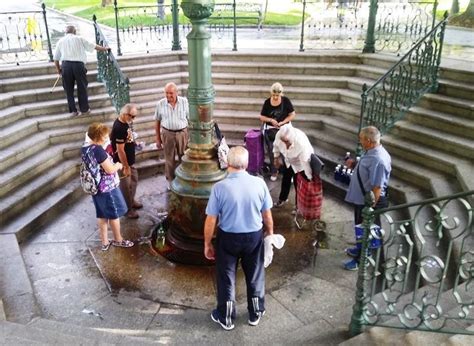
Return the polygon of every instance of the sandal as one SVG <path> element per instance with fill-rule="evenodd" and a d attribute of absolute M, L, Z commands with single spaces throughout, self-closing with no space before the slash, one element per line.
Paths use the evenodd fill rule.
<path fill-rule="evenodd" d="M 113 242 L 112 240 L 112 245 L 118 247 L 120 247 L 129 248 L 134 246 L 134 243 L 132 241 L 126 240 L 125 239 L 119 242 L 114 240 Z"/>
<path fill-rule="evenodd" d="M 110 241 L 106 244 L 102 244 L 101 249 L 101 251 L 107 251 L 110 247 L 111 243 Z"/>

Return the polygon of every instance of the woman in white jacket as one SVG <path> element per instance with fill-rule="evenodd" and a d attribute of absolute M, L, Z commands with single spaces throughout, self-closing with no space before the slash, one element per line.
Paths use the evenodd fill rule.
<path fill-rule="evenodd" d="M 274 166 L 279 167 L 284 163 L 284 169 L 279 199 L 274 206 L 279 207 L 288 202 L 288 197 L 291 187 L 292 179 L 294 184 L 296 193 L 296 179 L 295 174 L 303 171 L 307 179 L 312 180 L 312 173 L 310 165 L 311 156 L 314 152 L 313 148 L 308 138 L 304 132 L 298 129 L 294 128 L 290 123 L 281 127 L 276 135 L 273 148 L 274 160 Z"/>

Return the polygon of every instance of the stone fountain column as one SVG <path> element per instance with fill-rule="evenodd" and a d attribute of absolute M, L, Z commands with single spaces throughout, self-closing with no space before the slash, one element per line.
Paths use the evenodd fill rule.
<path fill-rule="evenodd" d="M 181 5 L 185 16 L 189 18 L 192 24 L 192 31 L 187 35 L 188 45 L 188 61 L 189 79 L 188 96 L 190 112 L 189 131 L 190 139 L 186 153 L 176 171 L 176 177 L 172 182 L 168 218 L 165 224 L 167 249 L 163 254 L 171 260 L 182 263 L 199 264 L 206 263 L 203 253 L 203 228 L 205 217 L 205 210 L 212 185 L 226 176 L 226 171 L 221 170 L 218 165 L 216 150 L 212 141 L 213 123 L 212 119 L 215 91 L 212 84 L 211 69 L 211 62 L 210 35 L 206 27 L 207 22 L 214 9 L 214 0 L 182 0 Z"/>

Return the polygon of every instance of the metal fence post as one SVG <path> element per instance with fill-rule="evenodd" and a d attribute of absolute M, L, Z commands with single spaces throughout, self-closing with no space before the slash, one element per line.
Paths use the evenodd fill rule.
<path fill-rule="evenodd" d="M 179 35 L 179 10 L 177 0 L 173 0 L 172 3 L 172 18 L 173 24 L 172 22 L 173 38 L 172 49 L 173 51 L 182 49 L 180 42 Z"/>
<path fill-rule="evenodd" d="M 437 92 L 439 85 L 439 81 L 438 77 L 439 73 L 439 68 L 441 60 L 442 51 L 444 40 L 445 29 L 447 24 L 448 12 L 449 11 L 445 11 L 444 16 L 443 22 L 439 35 L 439 48 L 438 55 L 436 58 L 436 67 L 434 73 L 436 77 L 434 78 L 435 82 L 431 89 L 431 92 Z M 432 34 L 436 35 L 436 32 Z"/>
<path fill-rule="evenodd" d="M 115 22 L 116 29 L 117 45 L 117 52 L 118 56 L 120 56 L 122 55 L 120 41 L 119 32 L 118 17 L 118 13 L 117 0 L 114 0 L 114 4 Z"/>
<path fill-rule="evenodd" d="M 53 61 L 53 57 L 51 41 L 49 33 L 49 30 L 47 22 L 46 10 L 46 6 L 43 2 L 41 6 L 42 8 L 43 16 L 44 20 L 46 33 L 48 45 L 48 49 L 49 61 L 51 62 Z"/>
<path fill-rule="evenodd" d="M 374 53 L 375 51 L 375 30 L 376 20 L 378 5 L 378 0 L 370 0 L 370 7 L 368 23 L 365 44 L 363 49 L 363 53 Z"/>
<path fill-rule="evenodd" d="M 233 49 L 231 50 L 236 51 L 237 51 L 237 37 L 236 20 L 236 0 L 234 0 L 233 3 Z"/>
<path fill-rule="evenodd" d="M 372 192 L 370 190 L 365 197 L 365 206 L 362 212 L 363 218 L 363 229 L 364 227 L 359 263 L 359 269 L 357 283 L 355 302 L 353 307 L 353 311 L 349 328 L 350 334 L 353 336 L 360 334 L 365 321 L 363 313 L 365 304 L 366 304 L 368 296 L 366 292 L 368 278 L 369 274 L 367 269 L 369 250 L 369 239 L 370 229 L 375 219 L 374 210 L 371 206 L 376 202 Z"/>
<path fill-rule="evenodd" d="M 302 17 L 301 32 L 300 47 L 299 51 L 302 52 L 304 51 L 304 30 L 305 16 L 306 0 L 303 0 L 303 6 Z"/>

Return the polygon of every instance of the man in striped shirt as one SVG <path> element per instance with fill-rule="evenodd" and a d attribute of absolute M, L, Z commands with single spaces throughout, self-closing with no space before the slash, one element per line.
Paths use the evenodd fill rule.
<path fill-rule="evenodd" d="M 56 47 L 54 57 L 54 62 L 58 74 L 62 75 L 63 87 L 66 93 L 69 111 L 74 117 L 79 114 L 75 105 L 74 92 L 74 86 L 77 82 L 77 93 L 80 112 L 84 114 L 90 113 L 90 109 L 88 101 L 87 87 L 88 83 L 86 74 L 88 73 L 85 64 L 87 59 L 86 55 L 86 51 L 91 51 L 95 49 L 99 51 L 110 51 L 110 47 L 103 47 L 90 42 L 83 38 L 76 35 L 76 28 L 72 25 L 66 26 L 66 36 L 59 40 Z"/>
<path fill-rule="evenodd" d="M 155 120 L 156 142 L 158 150 L 163 147 L 165 159 L 165 174 L 168 184 L 168 190 L 170 190 L 170 185 L 175 176 L 175 169 L 180 162 L 188 143 L 188 130 L 187 130 L 189 115 L 189 109 L 188 100 L 184 97 L 178 96 L 178 92 L 176 84 L 172 83 L 167 83 L 164 89 L 165 97 L 158 102 L 155 112 Z M 178 155 L 178 161 L 176 161 L 176 155 Z"/>

